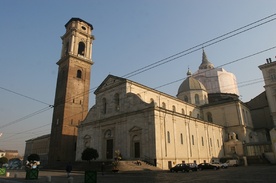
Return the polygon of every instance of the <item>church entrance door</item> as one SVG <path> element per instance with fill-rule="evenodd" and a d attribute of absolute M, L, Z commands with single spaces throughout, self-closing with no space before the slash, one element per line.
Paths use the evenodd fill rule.
<path fill-rule="evenodd" d="M 108 139 L 106 142 L 106 159 L 113 159 L 113 139 Z"/>
<path fill-rule="evenodd" d="M 139 142 L 135 142 L 134 145 L 134 152 L 135 158 L 140 158 L 140 143 Z"/>

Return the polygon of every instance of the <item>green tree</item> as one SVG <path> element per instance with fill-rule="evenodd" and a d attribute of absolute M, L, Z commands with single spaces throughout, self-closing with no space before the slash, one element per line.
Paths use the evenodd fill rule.
<path fill-rule="evenodd" d="M 86 148 L 82 153 L 82 157 L 81 155 L 82 160 L 88 161 L 90 163 L 91 160 L 96 160 L 99 156 L 99 155 L 96 149 L 90 148 Z"/>

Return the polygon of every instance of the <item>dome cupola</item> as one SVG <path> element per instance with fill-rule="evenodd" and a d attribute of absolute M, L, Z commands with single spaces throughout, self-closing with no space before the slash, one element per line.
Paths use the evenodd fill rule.
<path fill-rule="evenodd" d="M 178 90 L 177 98 L 178 98 L 187 102 L 198 105 L 202 105 L 207 103 L 207 92 L 205 86 L 198 80 L 191 76 L 192 74 L 189 69 L 187 73 L 187 78 L 183 81 Z"/>

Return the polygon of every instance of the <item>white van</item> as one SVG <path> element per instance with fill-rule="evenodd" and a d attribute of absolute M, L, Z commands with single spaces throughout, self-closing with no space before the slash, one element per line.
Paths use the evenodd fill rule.
<path fill-rule="evenodd" d="M 228 160 L 225 162 L 229 165 L 227 166 L 234 166 L 235 167 L 239 165 L 238 160 L 233 159 L 232 160 Z"/>

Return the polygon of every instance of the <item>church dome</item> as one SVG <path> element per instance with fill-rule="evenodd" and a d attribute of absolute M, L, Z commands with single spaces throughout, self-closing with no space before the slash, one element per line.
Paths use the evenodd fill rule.
<path fill-rule="evenodd" d="M 198 80 L 192 77 L 193 76 L 188 76 L 182 83 L 179 88 L 178 90 L 178 94 L 180 94 L 180 93 L 189 91 L 194 90 L 202 90 L 206 91 L 206 89 L 202 83 Z"/>

